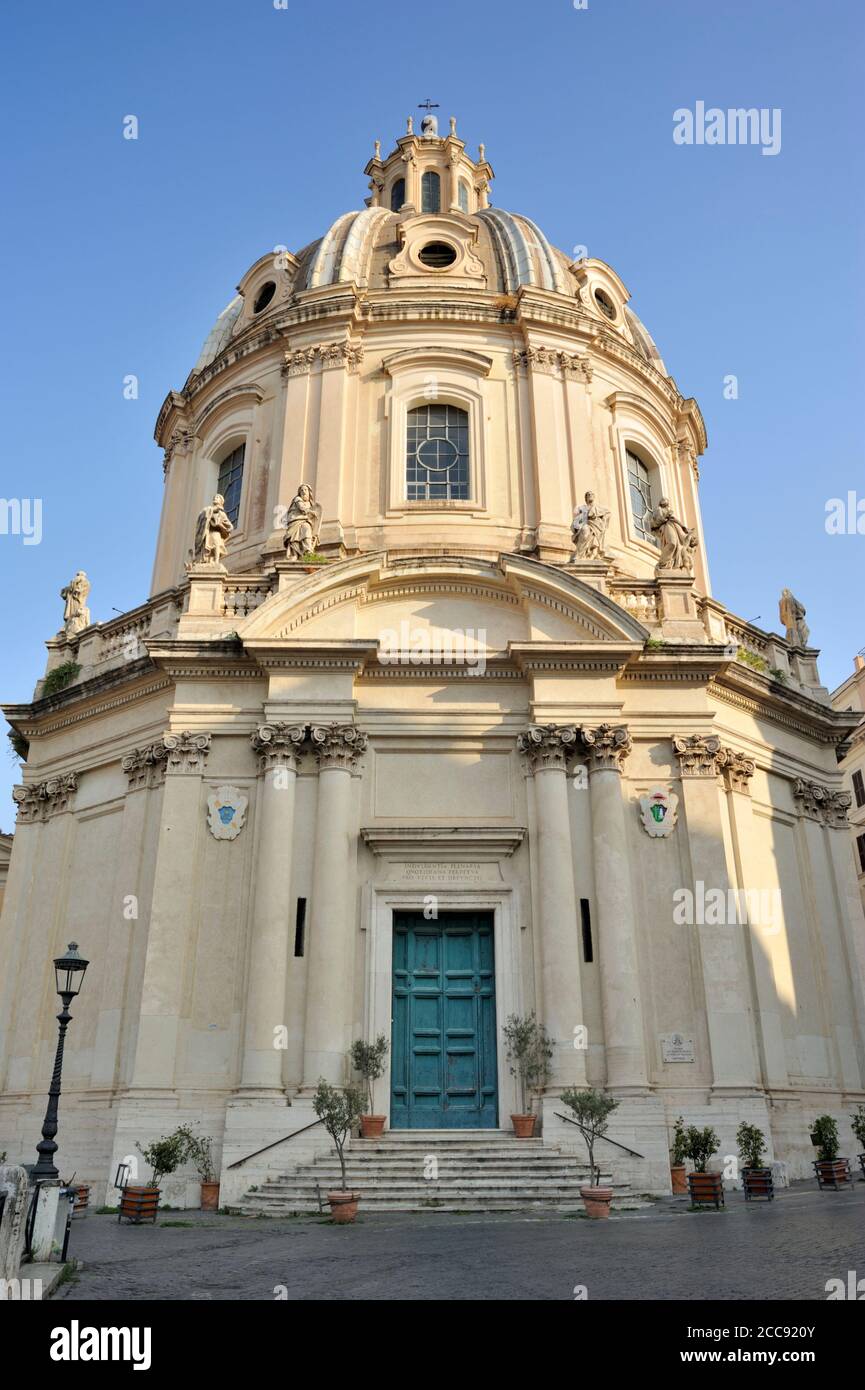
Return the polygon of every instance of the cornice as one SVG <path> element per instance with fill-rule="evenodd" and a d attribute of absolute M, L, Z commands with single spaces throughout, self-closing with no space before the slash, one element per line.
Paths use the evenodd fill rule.
<path fill-rule="evenodd" d="M 843 743 L 858 720 L 858 716 L 835 710 L 794 690 L 779 687 L 778 683 L 745 670 L 740 663 L 731 663 L 709 683 L 709 694 L 721 701 L 758 717 L 766 718 L 805 736 L 833 746 Z"/>
<path fill-rule="evenodd" d="M 132 684 L 142 678 L 156 675 L 155 664 L 149 656 L 109 670 L 85 681 L 28 704 L 4 705 L 0 707 L 8 722 L 26 737 L 34 737 L 53 732 L 69 725 L 143 698 L 169 686 L 170 682 L 165 679 L 157 679 L 108 700 L 98 699 L 102 692 Z M 51 716 L 62 711 L 62 717 L 52 720 Z"/>
<path fill-rule="evenodd" d="M 527 833 L 524 827 L 477 826 L 473 827 L 379 826 L 361 827 L 360 834 L 372 853 L 388 861 L 401 862 L 435 862 L 441 860 L 479 862 L 495 860 L 511 856 L 523 841 Z"/>

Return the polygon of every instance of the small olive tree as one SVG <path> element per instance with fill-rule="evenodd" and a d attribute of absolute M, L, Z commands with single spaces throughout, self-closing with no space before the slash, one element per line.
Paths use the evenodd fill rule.
<path fill-rule="evenodd" d="M 548 1078 L 549 1062 L 553 1054 L 553 1047 L 544 1025 L 538 1022 L 534 1010 L 526 1016 L 511 1014 L 502 1027 L 510 1073 L 517 1077 L 520 1093 L 521 1114 L 532 1114 L 532 1094 L 540 1092 L 545 1086 Z"/>
<path fill-rule="evenodd" d="M 685 1132 L 685 1156 L 691 1160 L 697 1173 L 705 1173 L 708 1159 L 718 1151 L 720 1142 L 716 1133 L 710 1126 L 702 1129 L 690 1125 Z"/>
<path fill-rule="evenodd" d="M 850 1116 L 853 1133 L 862 1149 L 865 1150 L 865 1105 L 859 1104 L 855 1113 Z"/>
<path fill-rule="evenodd" d="M 830 1115 L 824 1115 L 817 1118 L 812 1127 L 811 1134 L 812 1142 L 818 1147 L 819 1161 L 830 1162 L 837 1159 L 840 1143 L 837 1123 Z"/>
<path fill-rule="evenodd" d="M 572 1111 L 574 1119 L 582 1134 L 587 1147 L 590 1169 L 590 1186 L 600 1186 L 600 1169 L 594 1158 L 594 1147 L 596 1140 L 606 1132 L 610 1115 L 619 1104 L 617 1100 L 594 1088 L 580 1090 L 570 1087 L 562 1092 L 562 1102 Z"/>
<path fill-rule="evenodd" d="M 743 1121 L 738 1127 L 736 1136 L 740 1160 L 744 1169 L 754 1169 L 762 1167 L 761 1160 L 767 1146 L 763 1132 L 759 1127 Z"/>
<path fill-rule="evenodd" d="M 324 1079 L 320 1077 L 313 1099 L 313 1108 L 333 1141 L 339 1159 L 341 1171 L 341 1191 L 347 1191 L 346 1170 L 344 1148 L 346 1140 L 351 1129 L 365 1111 L 367 1102 L 366 1097 L 360 1087 L 350 1086 L 340 1089 L 333 1086 Z"/>
<path fill-rule="evenodd" d="M 187 1138 L 185 1133 L 181 1128 L 171 1134 L 156 1140 L 143 1149 L 140 1144 L 135 1145 L 152 1170 L 152 1186 L 158 1187 L 162 1178 L 171 1174 L 183 1163 L 186 1157 Z"/>
<path fill-rule="evenodd" d="M 670 1152 L 671 1166 L 680 1167 L 684 1165 L 687 1157 L 686 1132 L 683 1117 L 680 1115 L 675 1122 L 673 1136 L 673 1142 Z"/>
<path fill-rule="evenodd" d="M 350 1053 L 352 1066 L 363 1077 L 367 1091 L 369 1113 L 373 1114 L 373 1083 L 383 1075 L 389 1044 L 386 1035 L 382 1033 L 372 1042 L 357 1038 L 352 1044 Z"/>

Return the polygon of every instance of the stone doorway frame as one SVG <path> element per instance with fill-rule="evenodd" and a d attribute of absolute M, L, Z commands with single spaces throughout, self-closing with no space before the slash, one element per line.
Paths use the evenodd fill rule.
<path fill-rule="evenodd" d="M 441 915 L 451 912 L 491 912 L 493 922 L 497 1040 L 498 1128 L 508 1128 L 503 1122 L 514 1111 L 517 1104 L 516 1079 L 510 1075 L 501 1040 L 501 1025 L 507 1016 L 521 1011 L 520 935 L 513 891 L 510 886 L 445 888 L 433 880 L 425 889 L 384 885 L 372 886 L 367 921 L 367 944 L 365 977 L 365 1002 L 366 1036 L 373 1038 L 383 1031 L 390 1041 L 392 1034 L 393 962 L 393 920 L 395 911 L 423 911 L 428 897 L 435 894 Z M 385 1072 L 375 1086 L 375 1108 L 377 1113 L 386 1115 L 390 1127 L 391 1075 L 389 1048 Z"/>

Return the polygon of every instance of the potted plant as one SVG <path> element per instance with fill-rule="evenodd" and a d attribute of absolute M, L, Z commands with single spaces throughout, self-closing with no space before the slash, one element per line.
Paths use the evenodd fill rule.
<path fill-rule="evenodd" d="M 600 1187 L 600 1169 L 594 1159 L 594 1147 L 596 1140 L 606 1132 L 610 1115 L 619 1102 L 601 1091 L 591 1088 L 584 1090 L 569 1088 L 562 1092 L 562 1102 L 571 1110 L 587 1146 L 590 1170 L 590 1185 L 579 1189 L 588 1217 L 605 1220 L 609 1215 L 613 1191 L 611 1187 Z"/>
<path fill-rule="evenodd" d="M 351 1060 L 353 1068 L 360 1073 L 364 1080 L 367 1091 L 369 1112 L 360 1116 L 362 1138 L 378 1138 L 382 1135 L 386 1121 L 386 1116 L 373 1114 L 373 1083 L 383 1075 L 385 1068 L 385 1061 L 389 1044 L 385 1034 L 380 1034 L 373 1043 L 359 1038 L 353 1042 L 351 1048 Z"/>
<path fill-rule="evenodd" d="M 685 1160 L 686 1155 L 685 1127 L 683 1117 L 680 1115 L 675 1122 L 672 1146 L 670 1150 L 671 1187 L 673 1195 L 687 1195 L 688 1189 L 687 1185 Z"/>
<path fill-rule="evenodd" d="M 197 1135 L 190 1128 L 183 1125 L 178 1132 L 184 1134 L 186 1147 L 184 1156 L 195 1165 L 200 1181 L 200 1210 L 217 1210 L 219 1205 L 219 1196 L 220 1186 L 216 1173 L 212 1150 L 213 1142 L 211 1136 Z"/>
<path fill-rule="evenodd" d="M 360 1194 L 347 1189 L 344 1145 L 351 1129 L 364 1112 L 367 1102 L 363 1092 L 355 1086 L 348 1086 L 339 1090 L 320 1077 L 313 1099 L 313 1108 L 333 1141 L 339 1159 L 341 1171 L 341 1189 L 327 1194 L 333 1220 L 338 1224 L 346 1224 L 355 1221 Z"/>
<path fill-rule="evenodd" d="M 756 1197 L 764 1197 L 771 1201 L 774 1197 L 774 1189 L 772 1169 L 761 1162 L 762 1157 L 767 1147 L 762 1130 L 757 1126 L 742 1122 L 738 1127 L 736 1135 L 740 1159 L 744 1193 L 747 1202 Z"/>
<path fill-rule="evenodd" d="M 862 1151 L 858 1156 L 860 1167 L 865 1181 L 865 1106 L 859 1104 L 854 1114 L 850 1116 L 853 1133 Z"/>
<path fill-rule="evenodd" d="M 510 1015 L 502 1027 L 510 1073 L 517 1077 L 520 1095 L 521 1113 L 511 1115 L 515 1136 L 519 1138 L 531 1138 L 534 1134 L 537 1117 L 532 1111 L 532 1092 L 540 1092 L 546 1084 L 550 1059 L 553 1053 L 552 1044 L 544 1026 L 538 1022 L 534 1010 L 526 1016 Z"/>
<path fill-rule="evenodd" d="M 135 1145 L 152 1170 L 151 1184 L 135 1184 L 124 1187 L 121 1192 L 121 1203 L 118 1220 L 124 1217 L 133 1225 L 149 1220 L 155 1223 L 160 1195 L 160 1181 L 178 1168 L 186 1157 L 186 1135 L 182 1129 L 154 1141 L 145 1148 Z"/>
<path fill-rule="evenodd" d="M 693 1207 L 714 1205 L 717 1210 L 724 1202 L 724 1194 L 721 1173 L 708 1172 L 706 1166 L 709 1158 L 718 1151 L 720 1141 L 714 1130 L 710 1126 L 702 1129 L 690 1125 L 685 1132 L 685 1156 L 693 1162 L 695 1171 L 688 1175 L 688 1185 Z"/>
<path fill-rule="evenodd" d="M 849 1159 L 838 1158 L 839 1140 L 837 1123 L 830 1115 L 823 1115 L 816 1119 L 811 1130 L 811 1140 L 818 1151 L 818 1156 L 813 1165 L 820 1189 L 832 1188 L 837 1190 L 852 1186 Z"/>

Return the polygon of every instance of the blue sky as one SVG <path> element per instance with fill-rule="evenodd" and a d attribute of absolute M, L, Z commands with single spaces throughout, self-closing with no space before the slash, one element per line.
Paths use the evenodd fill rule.
<path fill-rule="evenodd" d="M 61 626 L 59 590 L 79 567 L 90 576 L 92 617 L 106 621 L 148 594 L 162 489 L 161 456 L 151 432 L 165 392 L 182 384 L 213 321 L 249 265 L 276 243 L 299 249 L 367 195 L 362 171 L 377 136 L 386 150 L 427 95 L 473 149 L 482 140 L 495 171 L 494 203 L 530 215 L 563 250 L 581 245 L 616 268 L 684 394 L 697 396 L 709 428 L 700 489 L 714 591 L 734 612 L 777 630 L 777 595 L 786 584 L 804 601 L 826 684 L 839 684 L 865 640 L 862 606 L 864 537 L 825 533 L 826 500 L 865 489 L 859 428 L 863 372 L 863 163 L 859 98 L 865 43 L 865 7 L 853 0 L 592 0 L 580 11 L 571 0 L 323 4 L 261 0 L 99 0 L 81 5 L 17 0 L 6 7 L 2 115 L 4 318 L 2 495 L 43 499 L 43 539 L 37 546 L 0 534 L 2 699 L 26 700 L 44 666 L 44 640 Z M 752 146 L 675 145 L 673 111 L 708 106 L 781 108 L 782 151 L 772 158 Z M 16 766 L 0 751 L 0 826 L 10 829 Z M 141 124 L 137 142 L 122 139 L 123 117 L 133 113 Z M 128 373 L 139 377 L 138 400 L 122 396 Z M 738 377 L 738 400 L 724 400 L 724 377 Z"/>

